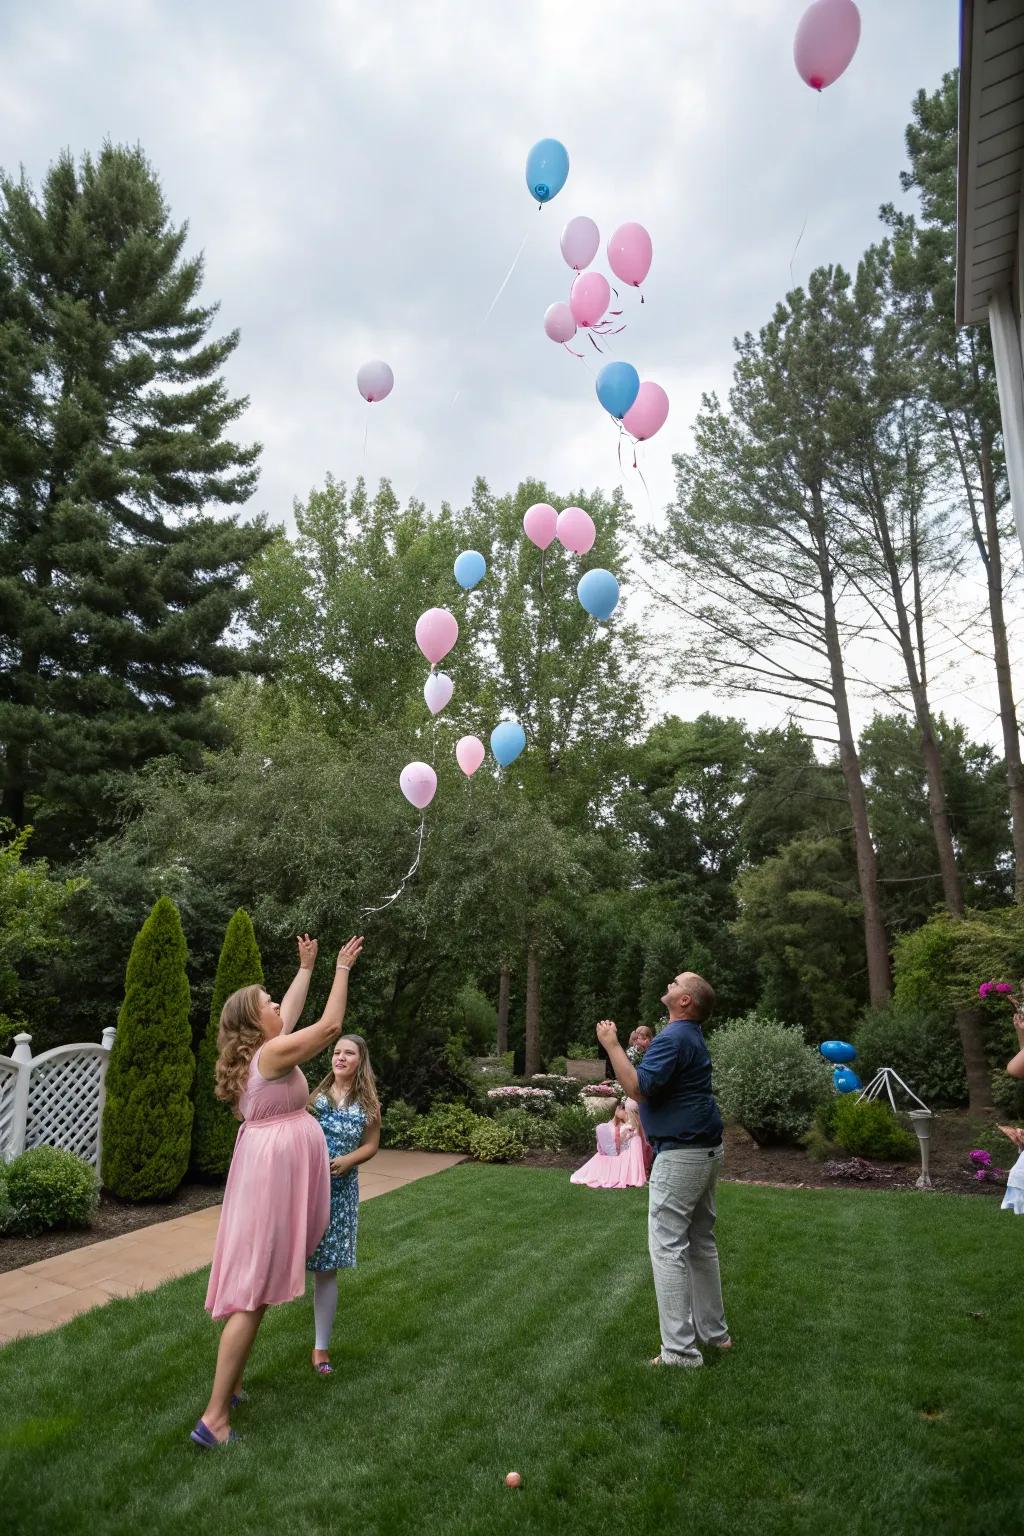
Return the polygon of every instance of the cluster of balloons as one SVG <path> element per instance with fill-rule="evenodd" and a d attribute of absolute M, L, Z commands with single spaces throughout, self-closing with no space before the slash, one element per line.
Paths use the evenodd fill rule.
<path fill-rule="evenodd" d="M 623 312 L 610 308 L 614 290 L 604 273 L 587 270 L 596 257 L 601 243 L 600 229 L 591 218 L 580 215 L 568 220 L 560 239 L 561 254 L 574 276 L 567 301 L 554 302 L 545 311 L 543 323 L 546 335 L 557 344 L 567 346 L 582 330 L 592 337 L 619 333 L 625 327 L 612 324 Z M 611 362 L 601 369 L 595 385 L 599 403 L 638 443 L 653 437 L 665 423 L 670 408 L 666 391 L 654 381 L 641 381 L 637 369 L 627 362 Z M 617 227 L 606 244 L 606 256 L 611 273 L 621 282 L 639 290 L 650 270 L 653 257 L 652 239 L 642 224 L 629 222 Z M 528 156 L 526 178 L 531 192 L 541 205 L 557 194 L 567 180 L 569 162 L 566 150 L 558 141 L 547 139 L 535 145 Z"/>
<path fill-rule="evenodd" d="M 459 627 L 455 616 L 446 608 L 434 607 L 421 614 L 415 626 L 416 643 L 431 667 L 423 689 L 425 703 L 432 716 L 439 715 L 452 700 L 455 684 L 448 674 L 437 671 L 437 666 L 453 649 L 459 637 Z M 415 761 L 406 765 L 400 776 L 400 788 L 406 799 L 417 809 L 424 810 L 435 797 L 438 776 L 431 764 Z M 516 720 L 504 720 L 496 726 L 490 737 L 491 752 L 501 767 L 506 767 L 518 757 L 526 746 L 525 731 Z M 466 591 L 473 590 L 486 575 L 487 565 L 484 556 L 474 549 L 461 552 L 454 565 L 455 580 Z M 466 777 L 472 777 L 484 761 L 486 749 L 478 737 L 469 735 L 460 738 L 455 747 L 455 758 Z"/>
<path fill-rule="evenodd" d="M 814 0 L 800 19 L 794 41 L 794 60 L 798 72 L 807 85 L 819 92 L 836 81 L 846 70 L 853 58 L 859 43 L 861 27 L 860 14 L 854 0 Z"/>
<path fill-rule="evenodd" d="M 837 1093 L 844 1094 L 859 1090 L 862 1086 L 859 1076 L 848 1064 L 856 1058 L 857 1053 L 852 1044 L 837 1040 L 827 1040 L 820 1045 L 819 1050 L 823 1057 L 833 1065 L 833 1085 Z"/>
<path fill-rule="evenodd" d="M 531 506 L 524 515 L 523 528 L 527 537 L 543 553 L 557 539 L 568 552 L 583 555 L 588 554 L 596 539 L 596 529 L 592 519 L 582 507 L 570 506 L 559 513 L 549 504 L 539 503 Z M 610 618 L 619 601 L 619 585 L 613 574 L 602 568 L 594 568 L 584 573 L 577 586 L 577 597 L 584 609 L 593 617 L 602 621 Z"/>

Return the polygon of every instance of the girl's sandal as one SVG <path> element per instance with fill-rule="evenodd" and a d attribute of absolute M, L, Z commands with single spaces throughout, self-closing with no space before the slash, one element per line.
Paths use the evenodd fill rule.
<path fill-rule="evenodd" d="M 312 1365 L 315 1372 L 322 1376 L 328 1376 L 334 1373 L 334 1369 L 329 1360 L 327 1361 L 317 1361 L 312 1358 Z"/>
<path fill-rule="evenodd" d="M 230 1405 L 233 1410 L 242 1405 L 250 1401 L 248 1392 L 243 1389 L 238 1393 L 233 1393 L 230 1400 Z"/>

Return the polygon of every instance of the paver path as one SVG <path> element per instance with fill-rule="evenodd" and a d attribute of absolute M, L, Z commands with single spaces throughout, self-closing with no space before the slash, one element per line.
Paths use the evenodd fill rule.
<path fill-rule="evenodd" d="M 89 1245 L 0 1274 L 0 1347 L 18 1336 L 52 1330 L 78 1314 L 113 1298 L 152 1289 L 170 1279 L 210 1264 L 221 1207 L 214 1206 Z M 464 1159 L 455 1155 L 384 1150 L 360 1170 L 360 1198 L 362 1202 L 453 1166 Z"/>

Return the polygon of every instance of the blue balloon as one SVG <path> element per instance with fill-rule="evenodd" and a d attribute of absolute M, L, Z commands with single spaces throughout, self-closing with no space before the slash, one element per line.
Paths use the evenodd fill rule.
<path fill-rule="evenodd" d="M 556 196 L 565 184 L 569 169 L 569 156 L 564 146 L 558 140 L 548 138 L 537 142 L 529 152 L 526 167 L 526 181 L 532 196 L 541 204 L 547 203 Z"/>
<path fill-rule="evenodd" d="M 472 590 L 483 578 L 486 573 L 487 567 L 484 557 L 478 552 L 474 550 L 461 552 L 454 563 L 454 574 L 457 581 L 464 590 Z"/>
<path fill-rule="evenodd" d="M 615 418 L 621 420 L 636 401 L 640 385 L 639 375 L 633 366 L 625 362 L 617 361 L 606 364 L 598 373 L 596 381 L 596 392 L 601 405 Z"/>
<path fill-rule="evenodd" d="M 833 1085 L 837 1093 L 844 1094 L 859 1090 L 862 1086 L 859 1076 L 850 1067 L 838 1066 L 833 1071 Z"/>
<path fill-rule="evenodd" d="M 516 721 L 503 721 L 493 731 L 490 738 L 491 752 L 501 767 L 507 767 L 521 754 L 526 745 L 526 737 L 522 726 Z"/>
<path fill-rule="evenodd" d="M 852 1044 L 838 1040 L 827 1040 L 820 1045 L 819 1050 L 823 1057 L 831 1063 L 836 1064 L 848 1063 L 856 1058 L 857 1053 Z"/>
<path fill-rule="evenodd" d="M 602 568 L 595 568 L 586 572 L 577 585 L 577 595 L 581 604 L 590 615 L 599 620 L 607 620 L 614 611 L 619 601 L 619 585 L 612 573 Z"/>

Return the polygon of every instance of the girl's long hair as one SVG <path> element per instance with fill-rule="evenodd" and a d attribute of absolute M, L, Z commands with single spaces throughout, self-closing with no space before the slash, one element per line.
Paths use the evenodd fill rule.
<path fill-rule="evenodd" d="M 346 1103 L 359 1103 L 369 1124 L 380 1120 L 380 1103 L 374 1074 L 370 1061 L 366 1040 L 358 1034 L 344 1034 L 332 1045 L 332 1055 L 338 1044 L 347 1041 L 354 1043 L 357 1047 L 359 1057 L 355 1075 Z M 307 1106 L 312 1109 L 318 1096 L 323 1094 L 330 1098 L 329 1090 L 334 1081 L 333 1065 L 319 1084 L 311 1091 Z"/>
<path fill-rule="evenodd" d="M 259 1023 L 264 988 L 254 984 L 237 990 L 228 997 L 221 1011 L 218 1035 L 218 1056 L 215 1068 L 215 1096 L 232 1107 L 237 1115 L 239 1100 L 245 1088 L 252 1059 L 265 1039 Z"/>

